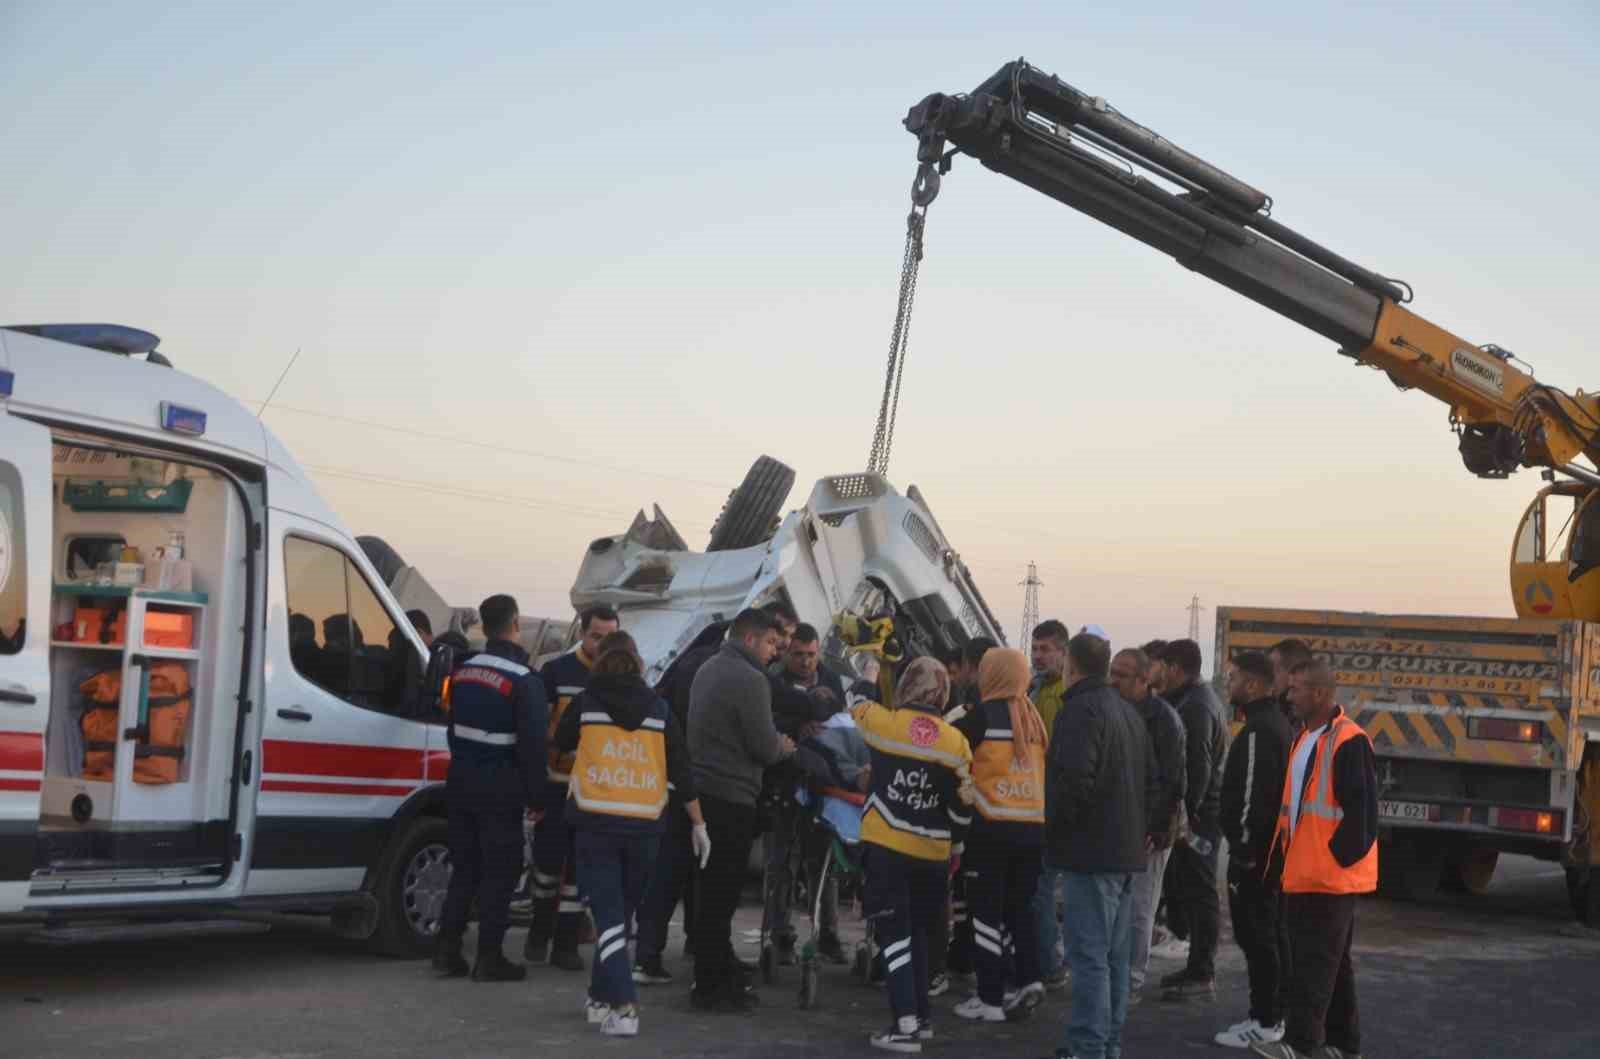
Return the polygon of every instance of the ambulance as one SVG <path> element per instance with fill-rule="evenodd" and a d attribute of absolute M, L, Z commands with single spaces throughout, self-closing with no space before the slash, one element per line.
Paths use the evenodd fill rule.
<path fill-rule="evenodd" d="M 112 930 L 117 920 L 216 920 L 270 911 L 329 915 L 340 932 L 398 956 L 429 951 L 450 875 L 442 787 L 450 760 L 438 694 L 448 659 L 426 649 L 364 551 L 278 439 L 246 408 L 217 389 L 172 367 L 147 332 L 109 324 L 0 327 L 0 922 L 34 921 L 44 930 Z"/>

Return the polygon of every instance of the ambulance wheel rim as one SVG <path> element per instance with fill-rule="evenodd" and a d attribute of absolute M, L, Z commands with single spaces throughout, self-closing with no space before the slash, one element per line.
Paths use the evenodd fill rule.
<path fill-rule="evenodd" d="M 451 873 L 448 845 L 430 844 L 419 849 L 408 865 L 402 880 L 402 898 L 407 917 L 416 932 L 423 935 L 437 934 Z"/>

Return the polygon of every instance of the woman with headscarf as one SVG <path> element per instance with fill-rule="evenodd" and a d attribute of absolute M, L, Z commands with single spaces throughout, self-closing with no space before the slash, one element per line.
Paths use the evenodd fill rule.
<path fill-rule="evenodd" d="M 888 1029 L 869 1038 L 874 1048 L 915 1054 L 933 1034 L 930 1003 L 928 939 L 944 909 L 945 889 L 953 842 L 959 842 L 970 820 L 971 787 L 966 778 L 972 757 L 965 738 L 941 717 L 950 689 L 945 667 L 934 658 L 920 657 L 910 661 L 896 685 L 893 709 L 866 700 L 851 711 L 871 754 L 870 788 L 862 818 L 866 884 L 864 907 L 884 963 L 893 1022 Z"/>
<path fill-rule="evenodd" d="M 1043 999 L 1038 938 L 1030 912 L 1040 872 L 1045 818 L 1044 764 L 1049 735 L 1027 692 L 1032 673 L 1026 657 L 1016 649 L 994 648 L 985 653 L 978 667 L 979 703 L 955 724 L 973 750 L 972 782 L 975 789 L 974 820 L 962 855 L 978 976 L 978 993 L 954 1008 L 959 1018 L 996 1023 L 1025 1016 Z M 1016 992 L 1004 993 L 1007 942 L 1014 947 Z"/>

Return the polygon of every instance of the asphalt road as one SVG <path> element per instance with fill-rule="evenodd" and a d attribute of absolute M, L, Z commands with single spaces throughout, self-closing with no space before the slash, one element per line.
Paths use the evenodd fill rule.
<path fill-rule="evenodd" d="M 844 969 L 825 968 L 818 1011 L 798 1011 L 795 969 L 780 969 L 778 983 L 764 988 L 761 1014 L 748 1018 L 703 1016 L 688 1009 L 686 982 L 644 991 L 643 1032 L 637 1041 L 608 1041 L 585 1025 L 581 1012 L 587 977 L 541 968 L 523 985 L 434 980 L 425 965 L 367 956 L 314 923 L 284 917 L 255 934 L 70 946 L 30 944 L 13 931 L 0 936 L 0 1055 L 37 1059 L 99 1056 L 228 1059 L 306 1059 L 349 1056 L 428 1057 L 600 1055 L 800 1057 L 873 1054 L 865 1036 L 888 1021 L 883 992 L 854 983 Z M 1570 924 L 1560 870 L 1523 858 L 1504 858 L 1489 895 L 1421 906 L 1367 900 L 1360 908 L 1357 931 L 1358 989 L 1367 1057 L 1600 1057 L 1600 934 Z M 1212 1032 L 1244 1016 L 1245 988 L 1242 960 L 1224 931 L 1216 1003 L 1173 1005 L 1152 997 L 1132 1012 L 1125 1039 L 1127 1056 L 1234 1055 L 1209 1043 Z M 1047 1056 L 1060 1039 L 1068 995 L 1058 992 L 1026 1024 L 964 1025 L 948 1013 L 956 994 L 935 1001 L 939 1037 L 925 1055 Z M 744 908 L 740 926 L 755 926 L 755 908 Z M 860 930 L 847 916 L 847 941 Z"/>

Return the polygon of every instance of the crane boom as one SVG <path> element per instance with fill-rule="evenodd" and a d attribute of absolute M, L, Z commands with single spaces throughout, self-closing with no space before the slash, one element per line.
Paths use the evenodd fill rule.
<path fill-rule="evenodd" d="M 903 124 L 918 138 L 919 186 L 931 184 L 933 194 L 954 153 L 963 153 L 1172 257 L 1180 263 L 1337 343 L 1340 354 L 1384 371 L 1399 387 L 1420 389 L 1448 405 L 1467 469 L 1483 477 L 1504 478 L 1520 466 L 1550 466 L 1600 484 L 1593 472 L 1572 465 L 1576 457 L 1600 457 L 1600 399 L 1579 391 L 1574 395 L 1541 384 L 1507 350 L 1470 343 L 1404 307 L 1411 297 L 1409 286 L 1358 265 L 1273 219 L 1271 197 L 1055 77 L 1020 60 L 1007 64 L 968 95 L 931 94 L 911 109 Z"/>

